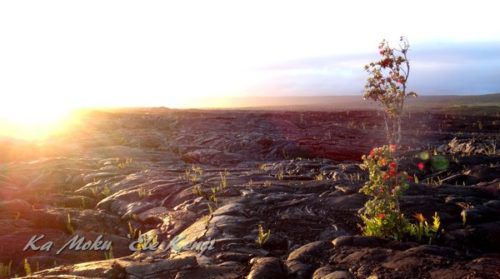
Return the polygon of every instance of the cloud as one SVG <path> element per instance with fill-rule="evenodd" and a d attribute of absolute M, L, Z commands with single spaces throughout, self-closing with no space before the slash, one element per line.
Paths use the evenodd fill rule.
<path fill-rule="evenodd" d="M 500 92 L 500 42 L 478 42 L 476 43 L 445 43 L 423 44 L 412 46 L 409 54 L 411 62 L 411 74 L 409 84 L 410 88 L 423 94 L 463 94 Z M 363 69 L 365 64 L 378 58 L 375 51 L 372 53 L 363 53 L 339 56 L 335 55 L 316 57 L 309 57 L 267 66 L 256 69 L 261 78 L 260 88 L 264 91 L 269 87 L 274 91 L 284 95 L 290 94 L 299 95 L 320 95 L 361 93 L 367 76 Z"/>

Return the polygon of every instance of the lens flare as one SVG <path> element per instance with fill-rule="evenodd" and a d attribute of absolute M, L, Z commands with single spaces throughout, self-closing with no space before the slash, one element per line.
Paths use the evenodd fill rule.
<path fill-rule="evenodd" d="M 63 130 L 68 124 L 72 116 L 71 109 L 67 108 L 36 106 L 18 106 L 10 108 L 4 108 L 0 113 L 0 136 L 18 139 L 29 140 L 40 140 Z"/>

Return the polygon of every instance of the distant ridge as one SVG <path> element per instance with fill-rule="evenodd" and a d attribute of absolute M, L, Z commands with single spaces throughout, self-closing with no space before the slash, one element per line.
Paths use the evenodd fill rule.
<path fill-rule="evenodd" d="M 201 107 L 199 108 L 218 109 L 268 109 L 301 110 L 362 109 L 372 109 L 376 108 L 373 101 L 364 100 L 361 95 L 343 95 L 339 96 L 295 96 L 273 97 L 240 97 L 218 98 L 209 99 L 207 103 L 219 104 L 213 106 Z M 416 98 L 409 98 L 406 106 L 410 109 L 429 109 L 457 107 L 461 106 L 474 107 L 498 107 L 500 110 L 500 93 L 492 93 L 494 94 L 476 95 L 423 95 Z"/>

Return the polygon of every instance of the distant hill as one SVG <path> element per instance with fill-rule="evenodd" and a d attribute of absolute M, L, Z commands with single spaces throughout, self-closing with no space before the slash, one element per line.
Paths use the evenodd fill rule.
<path fill-rule="evenodd" d="M 375 109 L 377 106 L 373 101 L 363 100 L 362 96 L 300 96 L 278 97 L 236 97 L 220 99 L 211 99 L 206 103 L 221 104 L 216 106 L 206 107 L 207 108 L 236 109 L 244 109 L 299 110 L 342 110 L 347 109 L 351 110 L 362 109 Z M 407 108 L 412 110 L 431 109 L 441 109 L 483 107 L 483 108 L 500 109 L 500 92 L 495 94 L 477 95 L 426 95 L 408 99 L 407 104 Z"/>

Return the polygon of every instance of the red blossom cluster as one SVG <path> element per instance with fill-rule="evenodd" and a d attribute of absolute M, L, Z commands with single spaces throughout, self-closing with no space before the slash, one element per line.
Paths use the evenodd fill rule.
<path fill-rule="evenodd" d="M 377 158 L 382 156 L 384 151 L 385 150 L 381 147 L 378 147 L 374 148 L 370 151 L 368 156 L 366 157 L 369 159 L 377 159 Z M 395 153 L 397 149 L 397 146 L 393 144 L 390 144 L 389 146 L 389 150 L 391 153 Z"/>
<path fill-rule="evenodd" d="M 363 161 L 362 167 L 368 170 L 369 175 L 369 179 L 365 184 L 360 191 L 365 194 L 373 198 L 365 204 L 364 212 L 361 217 L 365 224 L 364 232 L 366 235 L 385 236 L 389 235 L 393 236 L 395 232 L 399 233 L 397 227 L 404 223 L 404 218 L 399 209 L 398 199 L 408 186 L 408 174 L 403 171 L 399 171 L 399 165 L 396 156 L 397 146 L 392 144 L 374 148 L 370 151 L 368 155 L 362 157 Z M 396 240 L 400 236 L 395 236 Z"/>
<path fill-rule="evenodd" d="M 400 127 L 400 120 L 406 98 L 412 96 L 417 96 L 416 92 L 411 92 L 407 93 L 407 83 L 410 71 L 410 65 L 407 57 L 407 53 L 409 49 L 409 44 L 403 36 L 400 41 L 400 48 L 392 48 L 387 41 L 383 40 L 379 46 L 380 59 L 365 65 L 365 69 L 369 74 L 365 87 L 364 98 L 381 103 L 385 109 L 386 131 L 389 143 L 399 144 L 401 136 Z M 390 121 L 394 121 L 397 125 L 388 125 Z"/>
<path fill-rule="evenodd" d="M 387 180 L 397 175 L 397 171 L 398 167 L 396 162 L 395 161 L 391 161 L 389 162 L 384 154 L 383 155 L 384 149 L 382 148 L 375 148 L 370 151 L 370 152 L 367 158 L 376 161 L 378 166 L 380 167 L 384 167 L 388 166 L 388 171 L 383 173 L 383 180 Z M 397 146 L 393 144 L 392 144 L 388 147 L 389 152 L 393 153 L 397 151 Z M 380 191 L 383 192 L 383 190 Z"/>
<path fill-rule="evenodd" d="M 387 41 L 384 40 L 379 46 L 379 53 L 382 57 L 379 61 L 373 62 L 365 66 L 365 69 L 373 76 L 368 79 L 365 88 L 365 98 L 372 99 L 376 101 L 381 101 L 387 108 L 391 112 L 395 112 L 391 106 L 396 105 L 400 102 L 408 95 L 405 93 L 405 85 L 407 81 L 409 72 L 409 66 L 406 54 L 409 46 L 406 42 L 402 49 L 395 49 L 390 47 Z M 415 95 L 412 91 L 409 95 Z"/>
<path fill-rule="evenodd" d="M 425 168 L 425 164 L 423 162 L 419 162 L 417 165 L 418 169 L 421 171 L 423 171 Z"/>

